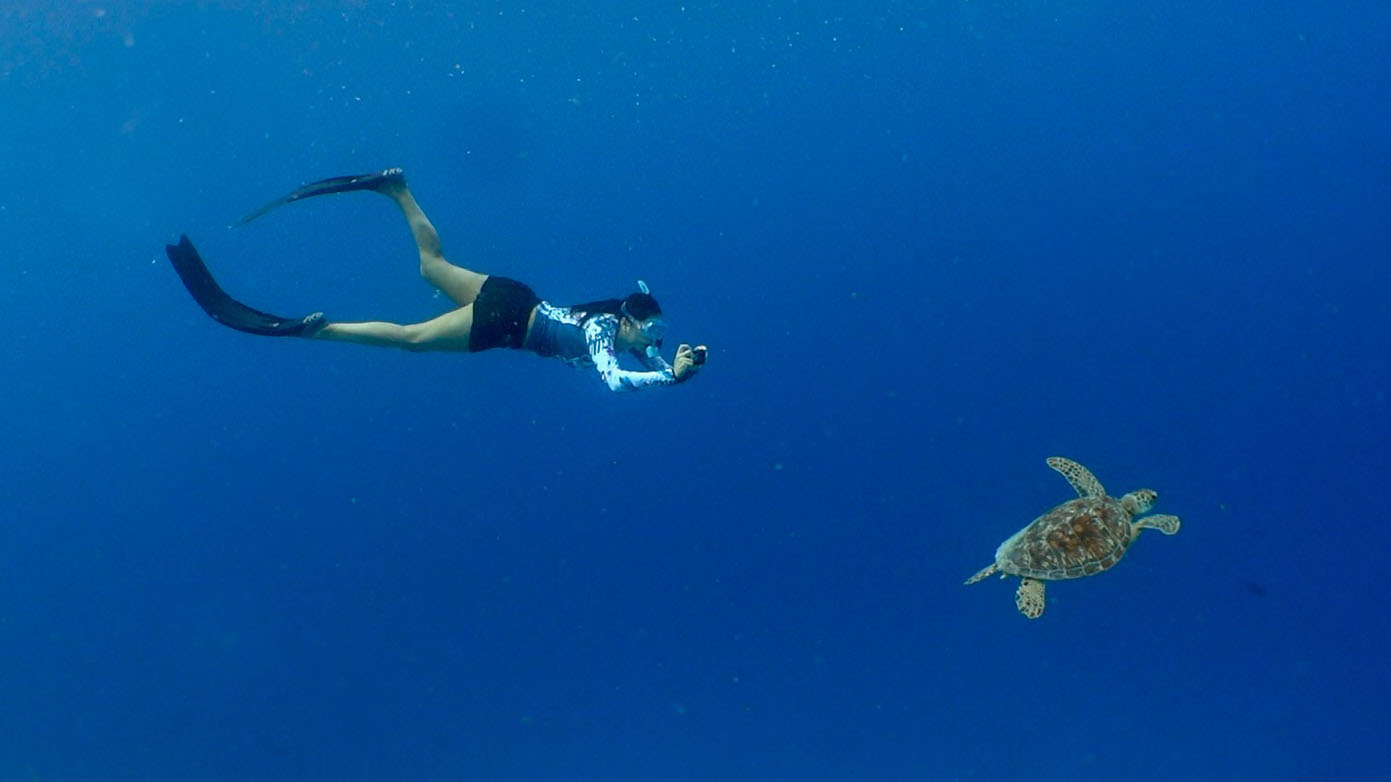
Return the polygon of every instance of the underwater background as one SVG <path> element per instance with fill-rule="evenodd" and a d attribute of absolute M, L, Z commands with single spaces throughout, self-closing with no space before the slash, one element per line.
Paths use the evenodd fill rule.
<path fill-rule="evenodd" d="M 1391 305 L 1391 10 L 1368 2 L 889 2 L 47 2 L 8 0 L 0 9 L 0 366 L 0 780 L 582 780 L 1391 779 L 1387 512 Z M 387 200 L 361 192 L 296 203 L 234 230 L 235 217 L 310 180 L 401 165 L 454 262 L 523 280 L 556 304 L 623 295 L 647 280 L 679 341 L 710 345 L 707 370 L 681 387 L 614 395 L 592 374 L 517 352 L 427 355 L 243 335 L 207 319 L 172 274 L 162 247 L 187 231 L 231 294 L 272 312 L 417 322 L 449 308 L 420 278 L 406 224 Z M 1176 537 L 1145 533 L 1118 568 L 1094 579 L 1051 583 L 1042 619 L 1017 614 L 1013 579 L 961 586 L 1017 528 L 1074 493 L 1042 460 L 1056 453 L 1088 465 L 1113 494 L 1151 486 L 1184 526 Z"/>

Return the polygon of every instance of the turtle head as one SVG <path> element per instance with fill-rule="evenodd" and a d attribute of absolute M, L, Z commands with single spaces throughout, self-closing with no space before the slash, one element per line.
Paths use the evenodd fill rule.
<path fill-rule="evenodd" d="M 1146 512 L 1154 506 L 1158 496 L 1156 491 L 1145 488 L 1128 493 L 1120 499 L 1121 504 L 1131 516 Z"/>

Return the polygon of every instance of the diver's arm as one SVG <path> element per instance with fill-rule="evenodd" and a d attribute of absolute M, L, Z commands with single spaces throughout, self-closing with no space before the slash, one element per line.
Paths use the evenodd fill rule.
<path fill-rule="evenodd" d="M 636 390 L 655 386 L 670 385 L 678 382 L 670 367 L 661 370 L 642 372 L 627 371 L 621 368 L 615 351 L 616 321 L 611 318 L 593 318 L 585 324 L 586 345 L 596 369 L 609 388 L 614 391 Z"/>
<path fill-rule="evenodd" d="M 673 368 L 661 355 L 658 347 L 654 345 L 650 345 L 643 351 L 633 350 L 634 354 L 642 364 L 646 368 L 651 371 L 662 372 L 672 372 Z"/>

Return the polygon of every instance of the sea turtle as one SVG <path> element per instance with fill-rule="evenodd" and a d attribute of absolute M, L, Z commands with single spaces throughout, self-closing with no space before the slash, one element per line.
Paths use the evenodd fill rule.
<path fill-rule="evenodd" d="M 1032 620 L 1041 616 L 1045 606 L 1043 581 L 1077 578 L 1102 572 L 1116 564 L 1143 529 L 1152 528 L 1171 536 L 1181 528 L 1178 517 L 1171 515 L 1154 515 L 1132 520 L 1135 515 L 1148 511 L 1157 499 L 1157 492 L 1142 488 L 1118 499 L 1107 496 L 1100 482 L 1082 465 L 1062 457 L 1049 457 L 1046 464 L 1065 477 L 1080 496 L 1063 503 L 1039 517 L 1001 544 L 995 554 L 995 561 L 964 582 L 969 586 L 997 572 L 1022 577 L 1016 595 L 1016 604 L 1020 612 Z"/>

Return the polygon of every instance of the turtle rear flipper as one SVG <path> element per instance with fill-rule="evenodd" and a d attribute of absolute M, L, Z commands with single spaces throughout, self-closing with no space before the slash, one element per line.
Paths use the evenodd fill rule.
<path fill-rule="evenodd" d="M 1167 535 L 1176 534 L 1180 528 L 1180 521 L 1177 516 L 1165 514 L 1156 514 L 1139 519 L 1133 523 L 1137 529 L 1155 529 Z"/>
<path fill-rule="evenodd" d="M 995 563 L 992 564 L 978 572 L 970 578 L 964 582 L 964 585 L 969 585 L 980 581 L 997 572 L 999 566 Z"/>
<path fill-rule="evenodd" d="M 1020 612 L 1028 618 L 1033 619 L 1039 618 L 1045 610 L 1045 583 L 1036 579 L 1022 578 L 1016 593 L 1016 604 Z"/>

